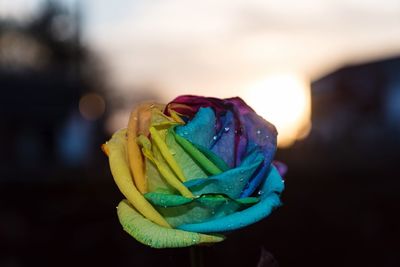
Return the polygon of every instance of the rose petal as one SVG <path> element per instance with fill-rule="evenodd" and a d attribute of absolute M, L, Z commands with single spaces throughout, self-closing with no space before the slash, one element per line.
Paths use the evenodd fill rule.
<path fill-rule="evenodd" d="M 203 146 L 204 147 L 209 148 L 213 142 L 213 138 L 216 134 L 215 125 L 215 120 L 216 120 L 214 112 L 211 108 L 200 108 L 194 118 L 185 125 L 176 127 L 176 133 L 190 141 L 191 143 Z"/>
<path fill-rule="evenodd" d="M 228 165 L 226 164 L 224 160 L 210 150 L 198 145 L 194 145 L 200 152 L 204 154 L 205 158 L 206 157 L 221 170 L 224 171 L 226 171 L 230 169 Z"/>
<path fill-rule="evenodd" d="M 272 166 L 269 171 L 266 181 L 264 182 L 260 191 L 261 201 L 253 206 L 242 211 L 236 212 L 230 215 L 212 220 L 200 223 L 180 225 L 176 228 L 188 231 L 192 231 L 202 233 L 210 233 L 230 231 L 242 228 L 246 226 L 254 223 L 266 217 L 271 213 L 273 209 L 280 205 L 280 199 L 279 197 L 284 188 L 284 183 L 277 169 Z"/>
<path fill-rule="evenodd" d="M 206 179 L 202 179 L 192 180 L 184 183 L 194 195 L 198 195 L 210 193 L 216 193 L 225 194 L 233 198 L 239 198 L 243 190 L 246 186 L 249 180 L 263 161 L 264 158 L 260 150 L 254 148 L 249 154 L 243 161 L 241 165 L 237 167 L 217 175 L 211 176 Z"/>
<path fill-rule="evenodd" d="M 145 145 L 151 143 L 148 141 L 141 144 L 143 146 L 142 151 L 145 157 L 153 163 L 161 175 L 168 184 L 175 189 L 180 193 L 185 196 L 189 197 L 193 197 L 192 193 L 188 189 L 178 178 L 168 164 L 168 163 L 164 158 L 158 147 L 154 145 L 153 146 Z M 146 140 L 146 137 L 141 136 L 143 137 L 138 140 Z M 149 179 L 153 179 L 150 176 Z"/>
<path fill-rule="evenodd" d="M 171 128 L 166 137 L 166 143 L 176 161 L 183 171 L 185 177 L 188 180 L 200 178 L 206 178 L 207 175 L 202 169 L 182 147 L 176 142 L 173 131 Z"/>
<path fill-rule="evenodd" d="M 254 143 L 260 146 L 264 153 L 264 161 L 263 166 L 259 173 L 252 178 L 248 186 L 241 195 L 244 197 L 249 196 L 257 189 L 267 173 L 272 161 L 274 155 L 276 151 L 277 139 L 277 132 L 275 127 L 270 123 L 255 113 L 253 109 L 246 104 L 243 100 L 237 97 L 226 99 L 221 99 L 206 97 L 187 95 L 176 97 L 168 106 L 177 107 L 176 111 L 189 117 L 192 118 L 200 108 L 208 107 L 212 107 L 215 113 L 217 120 L 217 130 L 221 130 L 221 117 L 229 110 L 234 113 L 235 121 L 235 166 L 239 165 L 246 153 L 249 143 Z M 191 108 L 180 108 L 183 105 Z"/>
<path fill-rule="evenodd" d="M 222 217 L 235 212 L 241 210 L 258 202 L 258 198 L 251 198 L 233 199 L 226 195 L 216 194 L 206 194 L 194 199 L 186 198 L 182 196 L 176 195 L 157 193 L 148 193 L 144 196 L 149 200 L 171 225 L 173 227 L 183 224 L 203 222 L 204 221 L 219 217 Z"/>
<path fill-rule="evenodd" d="M 199 244 L 221 242 L 226 238 L 222 236 L 201 234 L 179 230 L 166 228 L 153 223 L 139 214 L 125 199 L 117 206 L 118 217 L 124 230 L 137 240 L 144 244 L 154 248 L 169 248 L 186 247 Z"/>
<path fill-rule="evenodd" d="M 121 192 L 134 206 L 139 212 L 147 218 L 156 223 L 165 227 L 169 227 L 169 224 L 165 220 L 153 207 L 143 196 L 138 190 L 135 185 L 132 178 L 127 157 L 127 151 L 126 128 L 115 133 L 107 144 L 109 152 L 109 162 L 111 171 L 114 179 L 118 187 Z"/>
<path fill-rule="evenodd" d="M 230 168 L 234 167 L 235 161 L 235 121 L 233 113 L 231 111 L 227 111 L 227 113 L 221 118 L 221 122 L 222 126 L 217 135 L 216 136 L 216 141 L 212 144 L 211 149 L 216 154 L 223 159 Z"/>
<path fill-rule="evenodd" d="M 222 204 L 220 203 L 226 204 L 227 201 L 234 201 L 239 204 L 249 205 L 250 204 L 254 204 L 258 202 L 260 198 L 254 197 L 235 199 L 233 199 L 226 195 L 218 194 L 204 194 L 199 197 L 195 198 L 188 198 L 180 195 L 164 193 L 151 192 L 145 194 L 144 197 L 154 205 L 161 207 L 174 207 L 179 206 L 193 202 L 197 201 L 205 204 L 208 202 Z"/>
<path fill-rule="evenodd" d="M 218 168 L 219 167 L 215 164 L 209 159 L 201 152 L 190 142 L 184 138 L 177 134 L 176 133 L 175 138 L 175 139 L 194 160 L 208 173 L 212 175 L 214 175 L 222 173 L 222 170 Z"/>
<path fill-rule="evenodd" d="M 286 164 L 282 162 L 275 160 L 274 159 L 273 164 L 277 169 L 282 177 L 283 177 L 283 179 L 286 174 L 288 170 L 288 168 Z"/>

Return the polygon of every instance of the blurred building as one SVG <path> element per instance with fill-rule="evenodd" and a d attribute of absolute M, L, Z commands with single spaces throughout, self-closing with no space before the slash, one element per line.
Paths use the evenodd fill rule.
<path fill-rule="evenodd" d="M 327 145 L 355 147 L 366 147 L 365 143 L 370 145 L 366 146 L 371 150 L 377 147 L 391 149 L 400 143 L 400 58 L 397 57 L 358 65 L 354 65 L 342 68 L 314 82 L 312 86 L 312 95 L 313 101 L 312 116 L 313 130 L 311 138 L 316 142 Z"/>

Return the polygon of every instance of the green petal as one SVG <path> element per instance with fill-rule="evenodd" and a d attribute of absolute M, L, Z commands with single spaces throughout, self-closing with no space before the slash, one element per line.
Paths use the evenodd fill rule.
<path fill-rule="evenodd" d="M 150 127 L 150 131 L 152 138 L 153 144 L 157 146 L 160 153 L 168 165 L 169 167 L 182 182 L 186 182 L 186 178 L 185 178 L 181 167 L 179 166 L 167 145 L 165 142 L 165 135 L 163 139 L 161 135 L 154 127 Z"/>
<path fill-rule="evenodd" d="M 140 135 L 137 139 L 138 144 L 142 147 L 142 152 L 145 157 L 145 165 L 146 171 L 145 173 L 148 184 L 148 189 L 150 192 L 155 191 L 173 193 L 177 191 L 165 181 L 158 170 L 156 165 L 149 158 L 153 158 L 152 151 L 152 146 L 150 141 L 145 135 Z"/>
<path fill-rule="evenodd" d="M 163 216 L 173 228 L 182 224 L 203 222 L 203 221 L 231 214 L 236 211 L 245 209 L 259 201 L 259 198 L 255 197 L 251 197 L 238 199 L 232 199 L 226 195 L 218 194 L 206 194 L 196 198 L 188 198 L 178 195 L 159 193 L 146 193 L 144 196 Z"/>
<path fill-rule="evenodd" d="M 125 200 L 124 200 L 119 203 L 117 209 L 118 217 L 123 229 L 138 241 L 153 248 L 169 248 L 186 247 L 199 244 L 220 242 L 224 240 L 225 236 L 208 235 L 185 231 L 165 228 L 155 224 L 142 216 Z"/>
<path fill-rule="evenodd" d="M 158 192 L 173 193 L 177 191 L 171 186 L 167 183 L 161 175 L 154 163 L 152 162 L 147 158 L 145 158 L 146 172 L 146 178 L 148 182 L 148 190 L 151 192 Z"/>
<path fill-rule="evenodd" d="M 202 153 L 212 162 L 221 170 L 224 172 L 230 169 L 230 168 L 225 161 L 212 151 L 206 148 L 199 145 L 194 144 L 195 147 Z"/>
<path fill-rule="evenodd" d="M 178 134 L 175 134 L 175 138 L 176 140 L 192 158 L 194 158 L 196 161 L 204 170 L 212 175 L 216 175 L 222 173 L 222 170 L 220 169 L 210 160 L 202 153 L 189 141 L 182 137 Z"/>
<path fill-rule="evenodd" d="M 170 207 L 183 205 L 191 202 L 194 200 L 191 198 L 187 198 L 183 196 L 179 195 L 163 193 L 153 192 L 149 192 L 144 195 L 147 200 L 154 205 L 166 207 Z"/>
<path fill-rule="evenodd" d="M 167 145 L 179 166 L 182 168 L 184 175 L 186 178 L 188 180 L 200 178 L 205 178 L 208 176 L 207 175 L 202 169 L 186 152 L 176 141 L 172 130 L 171 128 L 167 135 L 165 141 Z"/>

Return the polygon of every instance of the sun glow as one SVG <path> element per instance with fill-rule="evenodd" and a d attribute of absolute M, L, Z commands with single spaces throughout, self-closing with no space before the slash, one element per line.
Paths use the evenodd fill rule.
<path fill-rule="evenodd" d="M 287 147 L 293 144 L 296 140 L 304 138 L 307 136 L 311 128 L 311 99 L 309 82 L 303 77 L 299 75 L 290 73 L 280 74 L 269 75 L 263 80 L 247 87 L 244 94 L 246 102 L 259 114 L 276 126 L 278 131 L 278 145 L 281 147 Z"/>

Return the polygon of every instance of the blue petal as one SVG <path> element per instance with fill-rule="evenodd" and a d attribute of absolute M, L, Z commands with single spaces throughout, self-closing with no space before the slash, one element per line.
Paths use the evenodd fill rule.
<path fill-rule="evenodd" d="M 269 215 L 273 209 L 280 205 L 280 199 L 279 197 L 284 188 L 284 184 L 282 179 L 277 170 L 274 166 L 271 166 L 267 178 L 260 191 L 261 201 L 253 206 L 242 211 L 237 212 L 230 215 L 205 222 L 199 223 L 181 225 L 176 228 L 193 232 L 205 233 L 230 231 L 242 228 L 261 220 Z"/>
<path fill-rule="evenodd" d="M 220 174 L 203 179 L 194 179 L 184 183 L 188 188 L 194 195 L 199 195 L 211 193 L 225 194 L 232 198 L 239 198 L 243 190 L 247 186 L 248 182 L 253 175 L 264 159 L 263 155 L 261 151 L 254 146 L 249 152 L 247 157 L 243 160 L 240 166 L 226 171 Z"/>
<path fill-rule="evenodd" d="M 209 108 L 200 108 L 199 110 L 193 119 L 185 125 L 176 127 L 176 133 L 190 141 L 191 143 L 202 146 L 209 149 L 211 145 L 214 140 L 214 137 L 216 133 L 215 126 L 216 118 L 213 109 L 208 107 Z"/>
<path fill-rule="evenodd" d="M 268 172 L 274 156 L 276 149 L 276 130 L 274 126 L 266 121 L 255 113 L 247 113 L 249 114 L 244 114 L 242 119 L 244 123 L 249 143 L 254 143 L 260 147 L 263 150 L 265 159 L 262 168 L 258 172 L 251 180 L 246 188 L 242 191 L 241 197 L 246 197 L 251 195 L 259 186 L 264 180 L 265 176 Z"/>
<path fill-rule="evenodd" d="M 229 110 L 221 119 L 222 127 L 217 135 L 217 138 L 211 147 L 211 150 L 220 157 L 227 163 L 229 167 L 233 168 L 235 161 L 235 122 L 233 113 Z"/>

